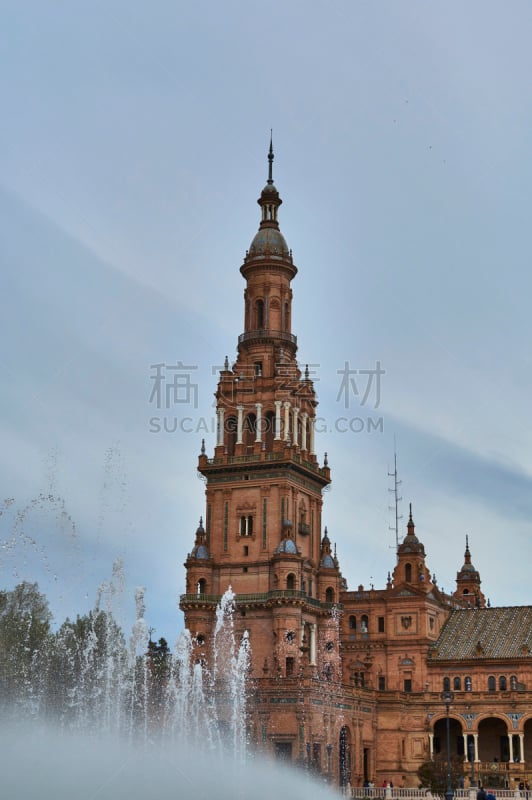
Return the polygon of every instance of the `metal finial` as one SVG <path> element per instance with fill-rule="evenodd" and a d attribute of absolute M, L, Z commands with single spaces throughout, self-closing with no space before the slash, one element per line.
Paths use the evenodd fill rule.
<path fill-rule="evenodd" d="M 224 366 L 224 370 L 227 371 L 228 371 L 229 367 L 229 362 L 227 354 L 225 357 Z"/>
<path fill-rule="evenodd" d="M 324 454 L 324 466 L 327 467 L 328 465 L 328 456 L 326 451 Z"/>
<path fill-rule="evenodd" d="M 270 148 L 269 149 L 268 158 L 269 164 L 268 179 L 267 183 L 272 186 L 273 180 L 272 172 L 274 156 L 273 149 L 273 132 L 271 128 Z"/>
<path fill-rule="evenodd" d="M 201 448 L 201 454 L 204 455 L 205 453 L 205 439 L 202 439 Z"/>
<path fill-rule="evenodd" d="M 409 521 L 412 522 L 412 503 L 409 503 Z"/>

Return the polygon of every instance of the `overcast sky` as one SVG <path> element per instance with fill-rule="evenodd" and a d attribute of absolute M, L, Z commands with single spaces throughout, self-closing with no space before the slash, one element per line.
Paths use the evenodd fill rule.
<path fill-rule="evenodd" d="M 445 590 L 451 591 L 464 558 L 465 536 L 491 605 L 530 604 L 532 492 L 531 260 L 532 8 L 529 2 L 389 0 L 171 2 L 3 0 L 0 34 L 0 360 L 2 387 L 0 402 L 0 586 L 8 587 L 24 578 L 37 581 L 50 598 L 56 622 L 91 609 L 102 581 L 110 581 L 115 560 L 123 560 L 123 590 L 113 601 L 130 620 L 135 586 L 146 586 L 147 622 L 171 643 L 184 624 L 177 605 L 185 580 L 183 564 L 204 506 L 204 486 L 196 471 L 202 436 L 212 454 L 214 368 L 235 357 L 237 337 L 243 330 L 243 280 L 238 269 L 260 221 L 256 199 L 265 182 L 270 128 L 274 128 L 274 178 L 283 200 L 279 221 L 299 271 L 293 285 L 293 332 L 298 336 L 300 361 L 311 365 L 320 402 L 319 459 L 326 450 L 334 479 L 322 515 L 349 586 L 383 586 L 395 563 L 392 501 L 394 438 L 398 454 L 403 537 L 410 503 L 431 571 Z M 166 409 L 151 401 L 155 364 L 164 364 L 164 376 L 188 376 L 191 387 Z M 368 375 L 380 365 L 380 398 Z"/>

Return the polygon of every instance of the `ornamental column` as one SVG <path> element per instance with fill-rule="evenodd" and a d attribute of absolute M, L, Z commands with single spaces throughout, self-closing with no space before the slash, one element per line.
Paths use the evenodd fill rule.
<path fill-rule="evenodd" d="M 307 450 L 307 425 L 308 413 L 304 411 L 301 415 L 302 425 L 302 433 L 301 450 Z"/>
<path fill-rule="evenodd" d="M 224 445 L 224 410 L 221 406 L 217 410 L 217 446 Z"/>
<path fill-rule="evenodd" d="M 281 440 L 281 409 L 282 401 L 278 400 L 274 401 L 275 407 L 275 433 L 274 440 Z"/>
<path fill-rule="evenodd" d="M 255 404 L 256 406 L 256 435 L 255 442 L 261 442 L 262 426 L 262 420 L 261 415 L 262 407 L 262 403 L 259 402 Z"/>
<path fill-rule="evenodd" d="M 238 414 L 237 423 L 237 439 L 236 444 L 243 444 L 243 406 L 238 404 L 237 409 Z"/>
<path fill-rule="evenodd" d="M 310 644 L 309 659 L 310 665 L 315 666 L 316 664 L 316 627 L 317 629 L 316 623 L 311 623 L 310 628 Z"/>
<path fill-rule="evenodd" d="M 289 422 L 290 402 L 285 400 L 284 405 L 285 412 L 284 419 L 284 439 L 286 442 L 289 438 Z"/>

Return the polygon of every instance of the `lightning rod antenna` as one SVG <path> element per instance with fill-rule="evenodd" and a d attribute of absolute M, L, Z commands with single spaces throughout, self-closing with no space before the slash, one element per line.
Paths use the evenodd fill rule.
<path fill-rule="evenodd" d="M 393 493 L 394 497 L 394 506 L 389 506 L 389 510 L 394 511 L 395 515 L 395 525 L 389 527 L 389 529 L 395 531 L 395 544 L 396 552 L 398 552 L 399 546 L 399 522 L 402 518 L 402 515 L 399 515 L 399 503 L 403 498 L 399 494 L 399 488 L 403 481 L 398 480 L 397 461 L 397 457 L 395 437 L 394 438 L 394 470 L 392 473 L 388 472 L 388 477 L 393 477 L 394 483 L 393 488 L 389 488 L 388 491 Z"/>

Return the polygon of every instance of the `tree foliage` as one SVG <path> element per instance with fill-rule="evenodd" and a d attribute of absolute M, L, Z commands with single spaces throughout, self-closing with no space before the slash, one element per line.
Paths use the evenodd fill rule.
<path fill-rule="evenodd" d="M 74 620 L 66 619 L 55 633 L 51 628 L 52 617 L 46 597 L 40 592 L 37 583 L 22 582 L 12 590 L 0 591 L 0 708 L 8 709 L 19 718 L 44 714 L 65 726 L 84 727 L 96 724 L 99 730 L 110 730 L 130 715 L 138 717 L 138 708 L 144 714 L 161 702 L 169 672 L 168 665 L 169 648 L 165 639 L 149 643 L 147 653 L 137 662 L 128 651 L 124 634 L 110 612 L 98 608 Z"/>
<path fill-rule="evenodd" d="M 445 792 L 447 785 L 447 759 L 441 755 L 437 755 L 432 761 L 428 761 L 423 763 L 418 770 L 418 777 L 422 786 L 431 789 L 432 792 L 439 793 Z M 450 764 L 451 770 L 451 784 L 453 788 L 459 787 L 464 774 L 464 766 L 463 757 L 459 756 L 452 756 Z"/>
<path fill-rule="evenodd" d="M 36 694 L 46 676 L 46 654 L 52 638 L 50 627 L 52 617 L 46 597 L 40 592 L 37 583 L 22 582 L 12 590 L 0 591 L 0 692 L 0 699 L 3 704 L 17 700 L 23 694 Z"/>

